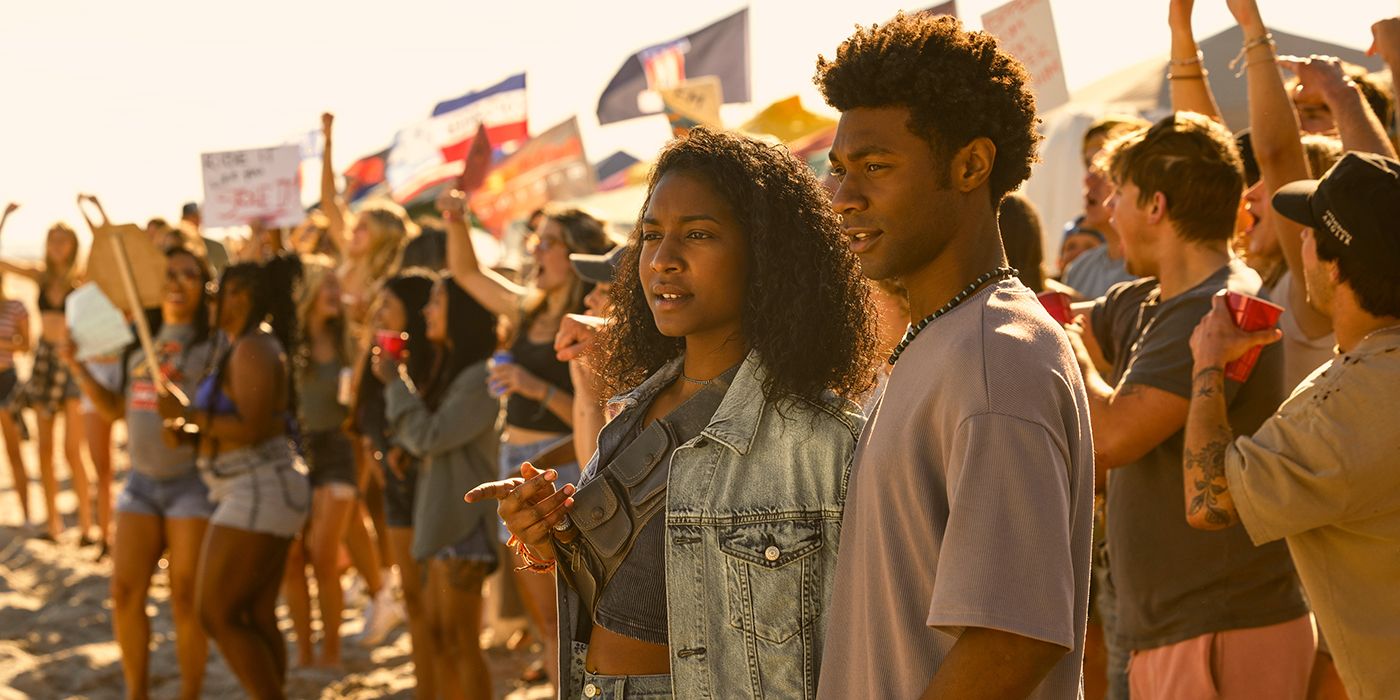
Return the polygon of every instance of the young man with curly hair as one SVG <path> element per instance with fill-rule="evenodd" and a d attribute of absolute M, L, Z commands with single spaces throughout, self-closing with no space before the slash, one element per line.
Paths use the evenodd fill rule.
<path fill-rule="evenodd" d="M 868 278 L 897 280 L 907 289 L 912 326 L 892 357 L 888 388 L 870 415 L 852 469 L 829 625 L 835 630 L 824 652 L 819 698 L 1077 698 L 1088 601 L 1093 490 L 1090 427 L 1085 389 L 1066 336 L 1007 266 L 997 225 L 998 203 L 1027 177 L 1037 144 L 1035 109 L 1025 69 L 983 33 L 965 31 L 956 19 L 900 15 L 887 24 L 861 28 L 841 45 L 834 60 L 819 59 L 816 81 L 830 104 L 842 113 L 830 158 L 837 185 L 832 204 Z"/>
<path fill-rule="evenodd" d="M 1313 628 L 1287 549 L 1279 542 L 1256 548 L 1239 527 L 1212 537 L 1192 529 L 1182 517 L 1182 434 L 1192 393 L 1192 357 L 1187 342 L 1198 322 L 1210 310 L 1212 297 L 1223 290 L 1258 296 L 1262 283 L 1259 275 L 1230 253 L 1228 246 L 1244 181 L 1234 138 L 1222 125 L 1202 115 L 1182 111 L 1108 146 L 1108 166 L 1117 191 L 1110 199 L 1129 270 L 1142 280 L 1114 286 L 1093 305 L 1086 322 L 1071 326 L 1089 392 L 1097 471 L 1107 475 L 1107 544 L 1117 599 L 1118 633 L 1131 651 L 1128 679 L 1133 700 L 1220 697 L 1224 698 L 1305 698 L 1314 651 Z M 1229 424 L 1240 434 L 1253 433 L 1284 399 L 1280 347 L 1266 347 L 1246 382 L 1231 381 L 1225 391 Z M 1100 373 L 1085 347 L 1096 342 L 1110 368 Z"/>

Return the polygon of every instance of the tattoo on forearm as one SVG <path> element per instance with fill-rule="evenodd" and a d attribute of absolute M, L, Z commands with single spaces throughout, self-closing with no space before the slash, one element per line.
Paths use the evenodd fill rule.
<path fill-rule="evenodd" d="M 1221 501 L 1228 488 L 1224 464 L 1226 451 L 1231 443 L 1227 435 L 1210 441 L 1197 451 L 1186 450 L 1185 457 L 1187 473 L 1191 479 L 1195 493 L 1189 504 L 1188 515 L 1194 516 L 1204 512 L 1207 523 L 1215 525 L 1226 526 L 1233 524 L 1235 516 L 1231 509 L 1224 507 Z"/>
<path fill-rule="evenodd" d="M 1215 367 L 1209 367 L 1198 372 L 1193 378 L 1193 384 L 1195 388 L 1195 396 L 1202 397 L 1210 397 L 1216 395 L 1221 389 L 1221 381 L 1218 377 L 1223 376 L 1223 369 Z"/>

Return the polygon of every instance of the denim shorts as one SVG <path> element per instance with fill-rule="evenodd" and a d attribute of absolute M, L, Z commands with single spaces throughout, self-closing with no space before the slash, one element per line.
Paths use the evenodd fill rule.
<path fill-rule="evenodd" d="M 463 582 L 459 587 L 466 589 L 475 585 L 495 571 L 499 565 L 500 559 L 497 543 L 491 541 L 489 527 L 482 526 L 477 528 L 475 532 L 458 542 L 438 551 L 433 558 L 439 560 L 463 565 L 463 570 L 454 575 L 454 585 L 458 585 L 457 580 Z"/>
<path fill-rule="evenodd" d="M 209 489 L 197 471 L 169 479 L 157 479 L 131 470 L 117 501 L 116 510 L 122 512 L 149 515 L 167 519 L 181 519 L 186 518 L 209 519 L 216 507 L 209 499 Z"/>
<path fill-rule="evenodd" d="M 313 488 L 333 484 L 343 484 L 357 490 L 358 484 L 355 471 L 354 444 L 345 433 L 338 430 L 307 432 L 302 436 L 302 446 L 310 483 Z"/>
<path fill-rule="evenodd" d="M 577 698 L 581 700 L 659 700 L 672 698 L 672 677 L 668 674 L 620 676 L 594 674 L 586 671 L 587 643 L 573 642 L 570 674 L 572 685 L 578 692 Z"/>
<path fill-rule="evenodd" d="M 210 499 L 217 505 L 210 524 L 289 538 L 301 532 L 309 513 L 311 496 L 309 481 L 304 472 L 304 466 L 296 456 L 287 437 L 279 435 L 260 444 L 218 454 L 213 460 L 201 460 L 201 474 L 210 490 Z"/>
<path fill-rule="evenodd" d="M 521 464 L 538 454 L 547 447 L 557 442 L 558 438 L 552 438 L 541 441 L 516 445 L 501 442 L 499 457 L 499 478 L 507 479 L 519 476 Z M 556 487 L 561 488 L 565 484 L 577 484 L 580 479 L 580 468 L 576 461 L 556 468 L 560 478 L 556 481 Z M 499 535 L 501 542 L 509 541 L 510 535 L 503 522 L 499 522 Z"/>

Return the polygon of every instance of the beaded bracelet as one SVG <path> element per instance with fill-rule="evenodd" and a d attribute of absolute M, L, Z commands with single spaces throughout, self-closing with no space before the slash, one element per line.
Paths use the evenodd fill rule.
<path fill-rule="evenodd" d="M 506 543 L 508 548 L 512 548 L 524 563 L 522 566 L 516 567 L 514 571 L 530 571 L 534 573 L 544 574 L 553 572 L 556 567 L 556 559 L 545 560 L 537 558 L 529 549 L 524 542 L 519 540 L 516 536 L 512 535 Z"/>
<path fill-rule="evenodd" d="M 1242 65 L 1248 52 L 1255 48 L 1264 47 L 1268 47 L 1272 50 L 1276 46 L 1271 33 L 1267 33 L 1259 37 L 1246 41 L 1239 52 L 1229 64 L 1229 68 L 1236 71 L 1234 76 L 1238 78 L 1243 76 L 1249 64 Z"/>
<path fill-rule="evenodd" d="M 1165 77 L 1169 80 L 1204 80 L 1209 74 L 1207 70 L 1201 69 L 1202 70 L 1198 73 L 1182 75 L 1169 71 Z"/>

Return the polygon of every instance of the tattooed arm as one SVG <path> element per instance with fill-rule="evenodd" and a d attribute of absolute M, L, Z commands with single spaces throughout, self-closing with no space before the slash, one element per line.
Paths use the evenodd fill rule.
<path fill-rule="evenodd" d="M 1089 405 L 1094 447 L 1096 485 L 1107 484 L 1107 470 L 1132 464 L 1181 429 L 1186 419 L 1188 401 L 1177 394 L 1148 385 L 1123 381 L 1116 387 L 1110 384 L 1098 370 L 1081 335 L 1090 332 L 1083 323 L 1065 326 L 1083 375 Z"/>
<path fill-rule="evenodd" d="M 1233 503 L 1225 473 L 1225 453 L 1235 438 L 1228 419 L 1225 395 L 1223 365 L 1201 367 L 1198 363 L 1193 380 L 1193 391 L 1185 432 L 1184 455 L 1184 486 L 1187 520 L 1192 527 L 1205 530 L 1222 529 L 1238 523 L 1238 514 Z"/>
<path fill-rule="evenodd" d="M 1212 310 L 1202 320 L 1193 333 L 1190 342 L 1194 360 L 1193 387 L 1185 429 L 1183 466 L 1184 472 L 1184 495 L 1187 522 L 1196 529 L 1217 530 L 1232 526 L 1239 521 L 1225 471 L 1225 456 L 1236 437 L 1229 423 L 1225 394 L 1224 365 L 1240 357 L 1251 347 L 1276 341 L 1282 335 L 1276 328 L 1248 334 L 1238 328 L 1230 315 L 1222 292 L 1212 299 Z"/>

